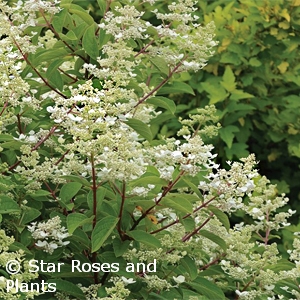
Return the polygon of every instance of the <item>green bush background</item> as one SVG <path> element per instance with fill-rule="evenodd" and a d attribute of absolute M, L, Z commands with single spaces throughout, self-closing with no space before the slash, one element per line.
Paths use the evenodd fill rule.
<path fill-rule="evenodd" d="M 216 52 L 204 69 L 196 74 L 187 74 L 181 75 L 182 80 L 191 85 L 196 95 L 172 96 L 181 104 L 177 110 L 179 114 L 192 113 L 196 107 L 203 107 L 208 104 L 215 104 L 219 112 L 222 127 L 218 139 L 213 141 L 220 161 L 225 167 L 225 161 L 244 157 L 253 152 L 260 162 L 259 166 L 260 172 L 277 184 L 277 188 L 280 193 L 285 192 L 290 198 L 290 205 L 298 211 L 300 192 L 299 186 L 300 178 L 299 166 L 300 162 L 300 62 L 299 49 L 300 39 L 299 35 L 300 27 L 300 2 L 279 0 L 265 1 L 260 0 L 252 1 L 243 0 L 235 1 L 219 0 L 221 1 L 199 1 L 199 10 L 198 15 L 201 21 L 205 24 L 213 20 L 216 25 L 216 38 L 219 42 Z M 165 125 L 160 128 L 160 133 L 172 136 L 177 123 L 161 118 Z M 299 213 L 293 217 L 295 221 L 299 219 Z"/>

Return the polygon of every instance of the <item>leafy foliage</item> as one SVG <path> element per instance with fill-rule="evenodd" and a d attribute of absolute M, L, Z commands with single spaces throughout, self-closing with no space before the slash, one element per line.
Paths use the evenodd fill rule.
<path fill-rule="evenodd" d="M 218 43 L 213 40 L 215 26 L 209 19 L 214 20 L 226 38 L 240 29 L 238 20 L 249 11 L 234 9 L 235 21 L 228 33 L 222 6 L 200 4 L 207 13 L 207 26 L 199 26 L 193 1 L 181 1 L 151 5 L 152 0 L 133 4 L 129 1 L 97 1 L 97 9 L 85 1 L 62 0 L 58 1 L 20 1 L 10 6 L 0 1 L 0 59 L 0 131 L 0 208 L 1 224 L 0 263 L 3 268 L 9 259 L 18 261 L 22 270 L 17 276 L 1 269 L 0 294 L 2 299 L 46 299 L 78 299 L 232 299 L 254 299 L 288 295 L 299 297 L 299 238 L 295 237 L 290 251 L 285 253 L 290 262 L 281 259 L 275 241 L 277 231 L 288 226 L 287 219 L 296 212 L 282 208 L 289 200 L 257 172 L 254 154 L 237 162 L 228 162 L 228 169 L 223 169 L 216 163 L 212 145 L 204 142 L 215 135 L 220 126 L 217 122 L 221 119 L 220 139 L 226 144 L 225 152 L 229 157 L 240 156 L 240 149 L 246 150 L 246 139 L 251 135 L 240 136 L 241 127 L 252 129 L 245 117 L 257 109 L 266 109 L 249 85 L 251 81 L 264 92 L 260 67 L 275 80 L 273 70 L 285 75 L 292 64 L 275 61 L 273 65 L 264 66 L 256 56 L 258 50 L 235 50 L 243 62 L 245 53 L 252 51 L 248 66 L 254 69 L 252 76 L 244 77 L 239 61 L 224 53 L 227 45 L 222 40 L 215 63 L 208 65 L 200 83 L 188 73 L 203 69 Z M 168 94 L 195 96 L 195 92 L 210 95 L 207 104 L 225 105 L 222 114 L 212 106 L 194 109 L 186 119 L 176 115 L 187 110 L 187 105 L 176 104 Z M 7 290 L 7 281 L 17 279 L 26 286 L 30 283 L 54 285 L 56 290 Z M 247 214 L 249 222 L 230 226 L 229 218 Z M 52 268 L 29 270 L 31 259 L 47 264 Z M 246 0 L 242 5 L 249 5 L 258 19 L 263 13 Z M 245 21 L 240 37 L 248 38 L 249 21 Z M 280 9 L 277 16 L 287 20 L 289 13 Z M 232 1 L 224 9 L 228 14 L 235 5 Z M 211 6 L 215 7 L 215 13 L 209 14 Z M 218 73 L 220 63 L 228 64 L 220 67 L 221 78 Z M 279 28 L 288 29 L 283 21 Z"/>

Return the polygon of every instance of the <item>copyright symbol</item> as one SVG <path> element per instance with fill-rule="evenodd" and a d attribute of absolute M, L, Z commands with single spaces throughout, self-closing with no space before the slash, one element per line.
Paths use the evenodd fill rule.
<path fill-rule="evenodd" d="M 7 273 L 11 274 L 12 275 L 17 274 L 20 270 L 20 263 L 16 260 L 11 260 L 6 263 L 6 269 Z"/>

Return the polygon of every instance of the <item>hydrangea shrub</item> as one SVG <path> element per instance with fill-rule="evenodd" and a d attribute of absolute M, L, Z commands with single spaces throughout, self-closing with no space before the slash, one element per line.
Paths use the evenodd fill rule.
<path fill-rule="evenodd" d="M 213 146 L 204 142 L 204 138 L 216 135 L 219 127 L 214 106 L 196 110 L 188 119 L 177 118 L 182 127 L 172 139 L 157 134 L 157 127 L 163 117 L 176 115 L 176 105 L 168 95 L 174 93 L 193 94 L 191 87 L 180 80 L 180 74 L 197 71 L 205 66 L 217 43 L 214 39 L 214 23 L 204 26 L 199 25 L 194 1 L 179 1 L 170 3 L 166 12 L 154 1 L 132 2 L 96 1 L 101 17 L 98 21 L 73 0 L 51 1 L 30 0 L 16 2 L 10 5 L 0 0 L 0 57 L 0 157 L 1 161 L 0 192 L 1 239 L 0 250 L 0 294 L 3 299 L 128 299 L 298 299 L 300 295 L 298 281 L 300 240 L 296 237 L 285 259 L 280 256 L 275 240 L 277 231 L 289 225 L 288 219 L 295 211 L 281 209 L 289 200 L 283 195 L 278 195 L 275 186 L 257 172 L 254 154 L 237 162 L 229 162 L 226 170 L 214 162 Z M 20 283 L 38 283 L 55 284 L 56 292 L 45 289 L 41 291 L 6 290 L 6 281 L 18 279 Z M 249 217 L 249 223 L 230 224 L 229 217 L 244 211 Z M 11 275 L 4 269 L 9 260 L 19 261 L 21 268 L 19 274 Z M 49 264 L 53 269 L 30 269 L 32 260 Z"/>

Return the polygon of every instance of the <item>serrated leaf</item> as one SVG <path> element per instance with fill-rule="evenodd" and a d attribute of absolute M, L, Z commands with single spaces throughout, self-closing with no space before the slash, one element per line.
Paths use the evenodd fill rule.
<path fill-rule="evenodd" d="M 72 213 L 67 215 L 67 227 L 69 234 L 71 234 L 79 227 L 85 224 L 92 224 L 94 217 L 95 216 L 92 216 L 89 218 L 83 214 L 79 213 Z"/>
<path fill-rule="evenodd" d="M 206 92 L 209 93 L 209 104 L 215 104 L 224 100 L 228 97 L 229 93 L 227 93 L 225 89 L 220 85 L 216 86 L 208 82 L 202 82 L 201 85 Z"/>
<path fill-rule="evenodd" d="M 205 296 L 209 299 L 213 299 L 224 300 L 226 299 L 224 294 L 222 290 L 214 283 L 204 278 L 197 278 L 194 282 L 188 283 L 187 284 L 191 287 L 198 291 L 200 294 Z"/>
<path fill-rule="evenodd" d="M 141 121 L 137 119 L 128 119 L 125 123 L 133 129 L 144 138 L 149 141 L 151 141 L 153 137 L 152 138 L 152 133 L 148 125 Z"/>
<path fill-rule="evenodd" d="M 219 133 L 221 138 L 226 144 L 229 149 L 231 148 L 233 142 L 234 136 L 235 138 L 234 132 L 239 132 L 239 128 L 235 126 L 231 125 L 227 125 L 229 126 L 224 127 L 219 130 Z"/>
<path fill-rule="evenodd" d="M 60 291 L 65 292 L 69 295 L 76 297 L 76 299 L 82 299 L 82 300 L 86 299 L 85 295 L 84 294 L 80 288 L 76 285 L 69 281 L 60 279 L 51 279 L 47 281 L 48 285 L 50 283 L 55 283 L 56 290 Z"/>
<path fill-rule="evenodd" d="M 66 203 L 70 201 L 78 192 L 81 189 L 82 185 L 81 183 L 77 182 L 71 182 L 63 185 L 60 191 L 59 198 L 60 196 L 61 201 Z"/>
<path fill-rule="evenodd" d="M 165 109 L 173 114 L 175 113 L 176 109 L 176 105 L 173 100 L 169 99 L 165 97 L 159 96 L 151 98 L 150 98 L 145 102 L 147 103 L 155 105 L 155 106 L 165 108 Z"/>
<path fill-rule="evenodd" d="M 199 231 L 199 234 L 205 237 L 218 245 L 222 248 L 222 250 L 226 251 L 227 250 L 227 246 L 225 241 L 223 239 L 209 231 L 203 229 Z"/>
<path fill-rule="evenodd" d="M 230 99 L 236 101 L 240 100 L 241 99 L 246 99 L 255 97 L 251 94 L 244 92 L 241 90 L 235 90 L 231 92 L 231 94 Z"/>
<path fill-rule="evenodd" d="M 236 87 L 235 77 L 233 73 L 231 68 L 228 66 L 227 65 L 224 74 L 222 78 L 221 84 L 228 92 L 232 92 Z"/>
<path fill-rule="evenodd" d="M 176 195 L 174 198 L 172 195 L 170 195 L 166 197 L 162 199 L 162 200 L 160 203 L 162 206 L 172 208 L 177 211 L 180 211 L 186 213 L 192 213 L 193 209 L 192 204 L 183 196 Z"/>
<path fill-rule="evenodd" d="M 183 82 L 179 81 L 174 81 L 170 84 L 168 84 L 162 87 L 157 93 L 157 95 L 163 95 L 177 93 L 188 94 L 195 95 L 194 91 L 191 86 Z"/>
<path fill-rule="evenodd" d="M 92 232 L 91 238 L 92 248 L 91 252 L 95 252 L 100 249 L 100 248 L 112 232 L 118 222 L 119 218 L 118 218 L 111 216 L 107 216 L 98 221 L 95 227 Z"/>
<path fill-rule="evenodd" d="M 15 212 L 19 212 L 20 210 L 20 208 L 18 204 L 12 199 L 7 196 L 3 195 L 0 195 L 0 214 L 5 214 Z"/>
<path fill-rule="evenodd" d="M 216 217 L 223 225 L 226 229 L 228 232 L 230 228 L 230 224 L 228 216 L 222 211 L 218 209 L 218 208 L 211 205 L 207 208 L 212 212 L 213 212 Z"/>
<path fill-rule="evenodd" d="M 87 28 L 83 36 L 82 43 L 82 45 L 87 54 L 92 58 L 96 60 L 99 55 L 99 51 L 98 46 L 97 39 L 95 35 L 95 28 L 93 23 L 92 25 Z"/>
<path fill-rule="evenodd" d="M 150 62 L 162 73 L 168 76 L 169 74 L 169 68 L 165 60 L 160 57 L 156 56 L 156 57 L 150 59 Z"/>
<path fill-rule="evenodd" d="M 135 240 L 146 245 L 150 247 L 158 248 L 161 247 L 161 244 L 159 240 L 152 235 L 144 231 L 140 230 L 136 230 L 128 232 L 127 231 L 127 235 L 131 237 Z"/>

